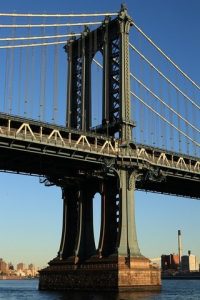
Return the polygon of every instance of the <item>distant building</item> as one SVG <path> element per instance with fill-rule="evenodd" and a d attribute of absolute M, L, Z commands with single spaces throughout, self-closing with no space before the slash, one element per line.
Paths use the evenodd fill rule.
<path fill-rule="evenodd" d="M 26 265 L 23 263 L 18 263 L 17 266 L 17 271 L 22 271 L 26 269 Z"/>
<path fill-rule="evenodd" d="M 168 255 L 162 255 L 161 258 L 161 267 L 162 271 L 171 270 L 178 270 L 179 264 L 179 255 L 177 254 L 172 254 Z"/>
<path fill-rule="evenodd" d="M 8 264 L 8 269 L 14 271 L 14 266 L 11 262 L 9 263 Z"/>
<path fill-rule="evenodd" d="M 199 262 L 196 256 L 191 254 L 190 250 L 189 252 L 188 250 L 188 255 L 186 255 L 182 256 L 181 262 L 182 270 L 182 271 L 186 271 L 190 272 L 195 271 L 199 271 Z"/>
<path fill-rule="evenodd" d="M 36 276 L 38 272 L 37 272 L 36 268 L 33 264 L 29 264 L 28 269 L 31 276 Z"/>
<path fill-rule="evenodd" d="M 4 259 L 0 258 L 0 273 L 6 274 L 8 270 L 8 266 L 6 262 L 2 260 Z"/>

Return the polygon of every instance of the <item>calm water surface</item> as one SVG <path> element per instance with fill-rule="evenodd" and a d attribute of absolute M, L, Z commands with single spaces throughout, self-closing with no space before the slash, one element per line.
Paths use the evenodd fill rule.
<path fill-rule="evenodd" d="M 117 293 L 119 294 L 111 293 L 98 293 L 94 292 L 92 293 L 82 292 L 68 293 L 54 292 L 38 291 L 38 280 L 5 280 L 0 280 L 0 300 L 30 300 L 28 299 L 37 300 L 143 300 L 169 300 L 174 299 L 179 300 L 200 300 L 200 280 L 167 280 L 163 281 L 162 291 L 159 293 L 147 293 L 149 292 L 141 293 L 140 292 L 134 293 Z"/>

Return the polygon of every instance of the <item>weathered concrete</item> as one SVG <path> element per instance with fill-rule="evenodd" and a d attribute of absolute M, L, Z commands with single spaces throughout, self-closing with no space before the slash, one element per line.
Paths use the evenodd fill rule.
<path fill-rule="evenodd" d="M 142 257 L 136 257 L 129 259 L 122 257 L 106 259 L 95 259 L 79 264 L 72 264 L 62 261 L 54 260 L 50 265 L 50 266 L 40 271 L 39 290 L 82 290 L 117 291 L 123 291 L 127 290 L 134 291 L 148 291 L 160 290 L 161 287 L 160 270 L 150 265 L 149 259 Z"/>

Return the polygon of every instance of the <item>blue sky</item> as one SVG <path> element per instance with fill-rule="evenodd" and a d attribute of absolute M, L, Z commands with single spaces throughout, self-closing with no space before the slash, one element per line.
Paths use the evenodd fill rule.
<path fill-rule="evenodd" d="M 45 187 L 39 183 L 39 179 L 32 177 L 0 173 L 0 186 L 1 190 L 0 199 L 0 257 L 15 264 L 20 261 L 27 263 L 31 262 L 39 266 L 43 266 L 51 259 L 56 256 L 60 243 L 62 224 L 62 206 L 61 191 L 55 187 Z M 126 0 L 128 11 L 139 27 L 148 35 L 189 75 L 198 83 L 199 79 L 200 61 L 199 57 L 200 49 L 200 20 L 199 16 L 200 4 L 199 0 L 170 0 L 166 1 L 158 0 Z M 177 252 L 177 230 L 182 229 L 184 254 L 189 250 L 200 257 L 200 241 L 199 236 L 200 220 L 199 216 L 200 208 L 200 201 L 184 198 L 140 192 L 136 192 L 136 220 L 139 244 L 142 254 L 148 257 L 157 257 L 164 253 L 170 253 Z M 1 12 L 18 12 L 43 13 L 114 12 L 119 11 L 121 1 L 90 1 L 36 0 L 32 1 L 22 0 L 1 0 Z M 100 215 L 96 213 L 96 220 Z"/>

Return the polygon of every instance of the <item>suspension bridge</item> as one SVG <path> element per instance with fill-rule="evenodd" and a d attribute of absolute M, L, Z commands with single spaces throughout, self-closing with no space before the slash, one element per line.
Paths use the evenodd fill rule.
<path fill-rule="evenodd" d="M 199 125 L 200 113 L 200 86 L 196 83 L 141 30 L 127 12 L 126 7 L 122 6 L 120 13 L 72 14 L 38 14 L 0 13 L 0 55 L 1 59 L 0 82 L 0 151 L 1 155 L 0 168 L 2 172 L 13 172 L 40 176 L 40 181 L 46 185 L 56 185 L 63 190 L 63 228 L 60 247 L 57 257 L 50 262 L 48 267 L 40 272 L 40 289 L 103 289 L 107 290 L 120 289 L 160 289 L 160 271 L 151 266 L 149 260 L 141 255 L 138 245 L 135 226 L 134 197 L 135 189 L 182 196 L 200 199 L 200 129 Z M 101 230 L 98 248 L 95 247 L 93 229 L 92 200 L 96 192 L 101 193 Z"/>

